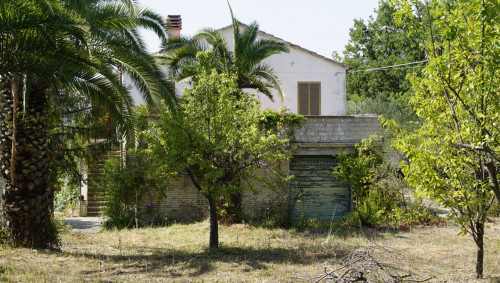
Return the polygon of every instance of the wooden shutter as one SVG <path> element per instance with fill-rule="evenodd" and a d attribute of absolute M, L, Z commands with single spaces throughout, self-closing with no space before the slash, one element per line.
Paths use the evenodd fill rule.
<path fill-rule="evenodd" d="M 309 95 L 309 115 L 320 115 L 320 87 L 319 83 L 312 83 L 310 84 Z"/>
<path fill-rule="evenodd" d="M 299 114 L 304 115 L 309 115 L 309 85 L 305 83 L 299 83 L 298 98 Z"/>
<path fill-rule="evenodd" d="M 321 92 L 320 83 L 298 83 L 298 113 L 302 115 L 321 115 Z"/>

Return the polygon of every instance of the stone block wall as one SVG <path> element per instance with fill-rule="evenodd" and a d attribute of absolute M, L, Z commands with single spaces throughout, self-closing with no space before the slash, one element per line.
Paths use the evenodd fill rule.
<path fill-rule="evenodd" d="M 159 199 L 157 189 L 152 189 L 148 192 L 143 194 L 138 208 L 141 224 L 144 225 L 156 224 L 153 222 L 167 220 L 186 221 L 208 217 L 209 210 L 207 200 L 193 185 L 190 179 L 185 175 L 180 177 L 171 179 L 168 188 L 165 193 L 166 197 L 163 199 Z M 271 179 L 273 175 L 269 168 L 257 168 L 256 175 L 265 178 L 270 182 L 274 182 L 272 188 L 258 182 L 253 182 L 255 191 L 246 186 L 242 194 L 242 211 L 243 215 L 251 217 L 257 217 L 262 211 L 271 209 L 278 205 L 283 205 L 288 199 L 288 188 L 285 184 L 281 184 Z M 278 166 L 279 169 L 288 172 L 288 162 L 282 161 Z"/>
<path fill-rule="evenodd" d="M 373 134 L 382 135 L 382 128 L 377 116 L 371 115 L 364 115 L 360 116 L 328 116 L 308 117 L 303 127 L 294 130 L 292 146 L 294 147 L 294 156 L 330 156 L 338 154 L 340 150 L 352 150 L 356 143 Z M 208 204 L 206 199 L 192 184 L 190 179 L 186 176 L 171 179 L 165 198 L 160 200 L 155 189 L 151 190 L 143 195 L 138 209 L 143 225 L 148 225 L 165 219 L 182 221 L 202 218 L 208 216 Z M 287 185 L 275 183 L 273 190 L 264 184 L 254 182 L 255 192 L 248 188 L 243 192 L 242 203 L 243 214 L 252 217 L 257 217 L 262 211 L 275 209 L 289 201 L 289 189 Z M 256 174 L 261 177 L 272 178 L 269 168 L 258 168 Z M 288 161 L 283 161 L 278 166 L 282 170 L 288 173 L 289 167 Z"/>
<path fill-rule="evenodd" d="M 141 223 L 144 225 L 156 224 L 153 222 L 161 222 L 167 220 L 186 221 L 203 218 L 208 215 L 208 203 L 206 199 L 192 184 L 191 180 L 186 176 L 169 179 L 169 185 L 165 192 L 165 198 L 160 198 L 157 189 L 152 189 L 142 195 L 140 203 L 138 207 Z"/>
<path fill-rule="evenodd" d="M 293 142 L 298 143 L 358 143 L 361 139 L 374 134 L 381 134 L 382 130 L 381 125 L 377 115 L 361 115 L 357 116 L 333 116 L 307 117 L 307 120 L 300 129 L 295 130 L 294 138 Z"/>
<path fill-rule="evenodd" d="M 301 128 L 294 130 L 294 135 L 292 139 L 295 150 L 294 155 L 316 155 L 329 156 L 338 154 L 340 150 L 352 151 L 355 144 L 359 143 L 362 139 L 370 136 L 374 134 L 382 135 L 382 128 L 377 115 L 359 115 L 355 116 L 310 116 Z M 376 146 L 382 146 L 381 142 Z"/>
<path fill-rule="evenodd" d="M 251 217 L 258 217 L 262 212 L 267 210 L 272 211 L 282 208 L 282 206 L 286 205 L 289 200 L 289 191 L 288 184 L 280 182 L 279 180 L 275 180 L 274 175 L 269 167 L 264 167 L 256 170 L 256 175 L 265 179 L 273 185 L 267 185 L 263 183 L 256 182 L 254 183 L 255 191 L 249 189 L 248 187 L 244 190 L 242 198 L 242 211 L 243 215 Z M 279 164 L 273 165 L 273 170 L 280 169 L 284 174 L 288 174 L 289 170 L 289 165 L 288 161 L 281 161 Z"/>

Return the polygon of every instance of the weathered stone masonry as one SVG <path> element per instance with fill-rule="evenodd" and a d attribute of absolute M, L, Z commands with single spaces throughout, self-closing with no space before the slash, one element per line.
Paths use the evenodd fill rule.
<path fill-rule="evenodd" d="M 312 156 L 330 158 L 341 150 L 352 151 L 356 143 L 369 136 L 375 134 L 382 135 L 382 128 L 377 115 L 365 115 L 361 116 L 309 116 L 302 127 L 294 130 L 292 147 L 295 147 L 294 158 Z M 160 201 L 153 191 L 144 196 L 140 209 L 144 217 L 144 222 L 148 222 L 151 217 L 157 215 L 164 218 L 184 220 L 204 217 L 208 211 L 206 199 L 193 186 L 188 177 L 181 177 L 171 181 L 166 199 Z M 257 195 L 247 189 L 243 195 L 243 213 L 250 216 L 257 216 L 264 210 L 272 208 L 290 200 L 290 187 L 276 191 L 265 188 L 259 185 Z M 280 163 L 281 170 L 289 170 L 289 163 L 284 161 Z M 318 210 L 328 210 L 321 205 L 315 201 L 314 205 L 318 206 Z M 265 167 L 256 172 L 262 176 L 266 174 Z M 301 205 L 307 205 L 306 201 Z M 311 217 L 316 217 L 314 213 Z M 339 213 L 339 217 L 343 215 Z"/>
<path fill-rule="evenodd" d="M 377 116 L 364 115 L 362 116 L 310 116 L 301 128 L 295 129 L 293 133 L 292 144 L 294 148 L 294 161 L 315 157 L 326 160 L 330 159 L 341 150 L 352 151 L 356 143 L 369 136 L 375 134 L 381 135 L 382 128 Z M 308 194 L 306 189 L 305 199 L 301 203 L 301 209 L 309 205 L 310 212 L 308 218 L 324 218 L 331 213 L 331 206 L 336 207 L 337 196 L 342 195 L 343 200 L 350 197 L 350 192 L 347 187 L 335 192 L 329 191 L 339 189 L 341 185 L 332 180 L 330 174 L 330 166 L 321 170 L 305 170 L 306 174 L 314 172 L 323 176 L 298 176 L 296 182 L 275 191 L 257 184 L 257 194 L 247 189 L 243 194 L 242 206 L 244 215 L 256 217 L 264 210 L 272 209 L 289 201 L 293 201 L 294 188 L 300 187 L 297 180 L 306 177 L 313 180 L 310 186 L 325 186 L 325 184 L 331 183 L 332 188 L 324 188 L 320 193 L 314 192 Z M 165 199 L 160 200 L 154 189 L 143 195 L 139 210 L 143 224 L 147 225 L 156 218 L 183 220 L 187 220 L 205 217 L 208 212 L 208 205 L 205 197 L 196 190 L 187 176 L 183 176 L 171 180 L 166 195 Z M 284 161 L 279 164 L 281 170 L 290 171 L 290 163 Z M 261 176 L 268 175 L 265 168 L 261 168 L 256 171 Z M 299 217 L 303 212 L 298 209 L 293 213 L 294 217 Z M 350 209 L 349 205 L 342 204 L 343 209 Z M 339 212 L 337 216 L 341 218 L 343 214 Z"/>

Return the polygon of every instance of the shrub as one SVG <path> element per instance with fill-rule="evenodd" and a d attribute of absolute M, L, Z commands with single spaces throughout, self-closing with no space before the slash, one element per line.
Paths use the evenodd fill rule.
<path fill-rule="evenodd" d="M 4 245 L 4 243 L 8 240 L 9 236 L 7 232 L 4 230 L 3 226 L 0 226 L 0 246 Z"/>
<path fill-rule="evenodd" d="M 146 178 L 146 166 L 141 155 L 137 154 L 135 158 L 128 162 L 124 167 L 120 159 L 114 158 L 107 160 L 103 169 L 103 173 L 97 185 L 100 190 L 99 199 L 104 202 L 103 216 L 109 217 L 103 225 L 108 228 L 114 227 L 119 228 L 125 228 L 138 227 L 139 223 L 137 212 L 138 204 L 143 193 L 149 190 Z"/>
<path fill-rule="evenodd" d="M 353 194 L 355 210 L 344 220 L 346 225 L 365 226 L 371 227 L 383 225 L 404 226 L 431 223 L 438 223 L 442 221 L 434 212 L 420 204 L 409 204 L 404 196 L 408 190 L 408 184 L 404 180 L 397 167 L 392 166 L 390 163 L 384 160 L 381 150 L 374 147 L 374 142 L 380 139 L 376 136 L 371 136 L 355 146 L 356 151 L 352 154 L 342 152 L 338 157 L 338 164 L 334 169 L 333 174 L 341 181 L 350 186 Z"/>
<path fill-rule="evenodd" d="M 60 188 L 55 194 L 54 199 L 54 212 L 59 213 L 64 215 L 67 214 L 76 207 L 78 196 L 78 191 L 75 187 L 71 185 L 67 183 Z"/>

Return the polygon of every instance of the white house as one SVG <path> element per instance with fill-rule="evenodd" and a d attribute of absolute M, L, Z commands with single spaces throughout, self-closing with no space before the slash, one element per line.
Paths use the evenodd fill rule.
<path fill-rule="evenodd" d="M 289 53 L 283 53 L 271 56 L 265 62 L 273 67 L 281 82 L 284 90 L 285 100 L 281 101 L 277 92 L 273 92 L 274 102 L 262 94 L 257 94 L 260 98 L 263 107 L 275 110 L 285 107 L 291 112 L 307 116 L 307 120 L 303 126 L 295 131 L 293 139 L 295 151 L 290 162 L 283 165 L 295 178 L 284 193 L 277 193 L 268 189 L 261 191 L 257 196 L 250 192 L 243 195 L 243 213 L 256 215 L 261 211 L 273 206 L 281 200 L 291 201 L 293 207 L 292 216 L 296 218 L 304 217 L 331 221 L 332 211 L 336 218 L 340 218 L 352 210 L 351 192 L 349 188 L 335 180 L 331 172 L 336 162 L 333 156 L 341 150 L 352 150 L 362 139 L 375 133 L 381 134 L 381 126 L 376 116 L 346 116 L 346 77 L 349 67 L 267 33 L 260 31 L 258 37 L 284 42 L 289 47 Z M 154 197 L 147 200 L 155 209 L 155 214 L 176 218 L 182 218 L 201 211 L 200 207 L 206 206 L 206 201 L 187 179 L 179 179 L 172 183 L 167 202 L 161 202 Z M 171 36 L 179 36 L 181 29 L 181 16 L 169 16 L 169 20 Z M 129 88 L 137 104 L 142 104 L 143 100 L 126 75 L 122 78 L 125 86 Z M 229 45 L 229 50 L 233 50 L 233 30 L 231 25 L 219 30 L 225 37 Z M 176 91 L 181 94 L 184 87 L 189 86 L 186 82 L 176 82 Z M 301 195 L 300 205 L 295 205 L 294 197 Z M 241 24 L 240 27 L 244 29 L 247 25 Z"/>
<path fill-rule="evenodd" d="M 285 95 L 285 101 L 281 102 L 275 90 L 274 93 L 274 102 L 264 95 L 260 95 L 262 107 L 278 110 L 282 107 L 285 107 L 294 113 L 305 115 L 330 116 L 341 116 L 346 115 L 346 73 L 349 67 L 289 42 L 270 34 L 260 31 L 259 38 L 270 39 L 287 43 L 290 52 L 270 56 L 265 62 L 272 66 L 278 75 L 283 87 Z M 233 32 L 232 25 L 220 29 L 227 41 L 231 51 L 233 48 Z M 240 23 L 241 29 L 247 26 Z"/>
<path fill-rule="evenodd" d="M 290 52 L 270 56 L 265 62 L 274 68 L 283 86 L 286 101 L 281 101 L 277 91 L 273 90 L 274 101 L 261 94 L 257 94 L 260 98 L 263 107 L 279 111 L 283 106 L 291 112 L 304 115 L 323 116 L 342 116 L 346 114 L 346 73 L 349 67 L 277 37 L 260 30 L 258 38 L 271 39 L 287 43 Z M 124 84 L 131 90 L 134 100 L 141 105 L 143 101 L 138 92 L 131 83 L 129 77 L 124 74 Z M 233 33 L 232 24 L 219 30 L 225 37 L 231 51 L 233 48 Z M 169 20 L 174 19 L 175 23 L 173 35 L 179 35 L 181 30 L 180 19 L 175 16 L 169 16 Z M 178 93 L 182 93 L 182 89 L 188 85 L 188 83 L 176 83 L 176 89 Z M 240 23 L 240 28 L 244 29 L 246 25 Z"/>

